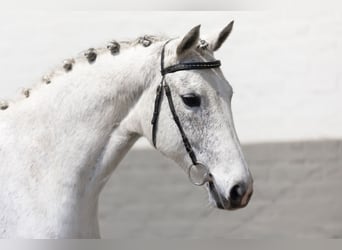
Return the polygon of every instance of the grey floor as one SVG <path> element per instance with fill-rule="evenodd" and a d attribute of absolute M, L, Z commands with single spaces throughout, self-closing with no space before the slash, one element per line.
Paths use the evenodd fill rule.
<path fill-rule="evenodd" d="M 315 142 L 279 143 L 267 144 L 243 145 L 244 152 L 254 177 L 254 194 L 249 205 L 244 209 L 232 212 L 223 211 L 211 208 L 207 204 L 207 194 L 203 188 L 191 185 L 187 179 L 186 175 L 177 165 L 161 156 L 158 152 L 150 150 L 131 151 L 126 157 L 115 172 L 101 195 L 99 213 L 101 233 L 103 238 L 118 238 L 123 239 L 140 238 L 179 239 L 208 238 L 212 239 L 223 238 L 285 238 L 289 237 L 322 238 L 342 238 L 342 141 L 317 141 Z"/>

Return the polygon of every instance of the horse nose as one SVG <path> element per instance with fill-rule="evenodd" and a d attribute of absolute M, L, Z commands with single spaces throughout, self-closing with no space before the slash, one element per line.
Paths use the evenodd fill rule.
<path fill-rule="evenodd" d="M 229 198 L 231 205 L 232 208 L 238 208 L 246 206 L 253 192 L 251 187 L 249 187 L 249 185 L 243 182 L 242 182 L 235 184 L 231 189 L 229 193 Z"/>

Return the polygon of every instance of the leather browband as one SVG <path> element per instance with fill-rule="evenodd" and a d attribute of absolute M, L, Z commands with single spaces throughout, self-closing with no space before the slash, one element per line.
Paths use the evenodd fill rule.
<path fill-rule="evenodd" d="M 163 76 L 169 73 L 173 73 L 179 71 L 186 70 L 203 69 L 216 68 L 221 66 L 221 64 L 220 60 L 215 60 L 217 61 L 205 62 L 197 62 L 181 63 L 167 67 L 161 70 L 161 73 Z"/>

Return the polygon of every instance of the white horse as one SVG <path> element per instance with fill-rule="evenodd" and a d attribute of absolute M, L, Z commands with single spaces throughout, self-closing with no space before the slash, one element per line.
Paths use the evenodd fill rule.
<path fill-rule="evenodd" d="M 60 68 L 45 76 L 36 87 L 24 91 L 21 100 L 0 103 L 0 236 L 6 238 L 100 238 L 97 214 L 99 194 L 117 165 L 139 137 L 144 136 L 152 143 L 151 123 L 157 87 L 161 82 L 160 65 L 161 51 L 167 39 L 154 36 L 146 36 L 130 42 L 111 42 L 104 48 L 90 49 L 77 58 L 66 60 Z M 230 210 L 246 206 L 252 193 L 252 178 L 245 161 L 233 123 L 231 108 L 232 89 L 219 68 L 181 71 L 166 75 L 165 79 L 170 87 L 175 109 L 197 159 L 209 168 L 212 186 L 208 180 L 206 187 L 211 205 Z M 213 52 L 220 48 L 232 29 L 233 21 L 219 33 L 206 41 L 199 39 L 199 26 L 192 29 L 182 38 L 171 40 L 165 47 L 164 67 L 185 62 L 204 62 L 214 60 Z M 157 135 L 156 149 L 185 169 L 192 163 L 183 143 L 179 130 L 174 121 L 166 97 L 161 100 Z"/>

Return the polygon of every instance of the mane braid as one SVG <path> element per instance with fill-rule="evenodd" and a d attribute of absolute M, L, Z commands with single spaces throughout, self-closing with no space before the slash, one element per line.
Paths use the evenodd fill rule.
<path fill-rule="evenodd" d="M 82 52 L 77 56 L 73 58 L 65 59 L 62 64 L 61 69 L 60 67 L 44 75 L 41 79 L 41 81 L 32 88 L 23 88 L 21 91 L 21 96 L 26 97 L 23 99 L 29 98 L 34 90 L 38 88 L 44 84 L 46 85 L 53 84 L 53 80 L 54 76 L 67 73 L 72 71 L 74 65 L 78 61 L 84 60 L 91 64 L 96 62 L 97 57 L 100 55 L 108 52 L 115 56 L 119 55 L 121 50 L 133 47 L 139 45 L 146 47 L 149 47 L 153 43 L 165 40 L 169 38 L 165 37 L 152 35 L 145 35 L 137 38 L 131 41 L 119 41 L 113 40 L 109 41 L 105 47 L 95 48 L 90 48 L 87 50 Z M 9 108 L 11 104 L 16 102 L 19 100 L 16 100 L 9 102 L 5 100 L 0 100 L 0 111 L 3 111 Z M 22 98 L 19 99 L 22 100 Z"/>

